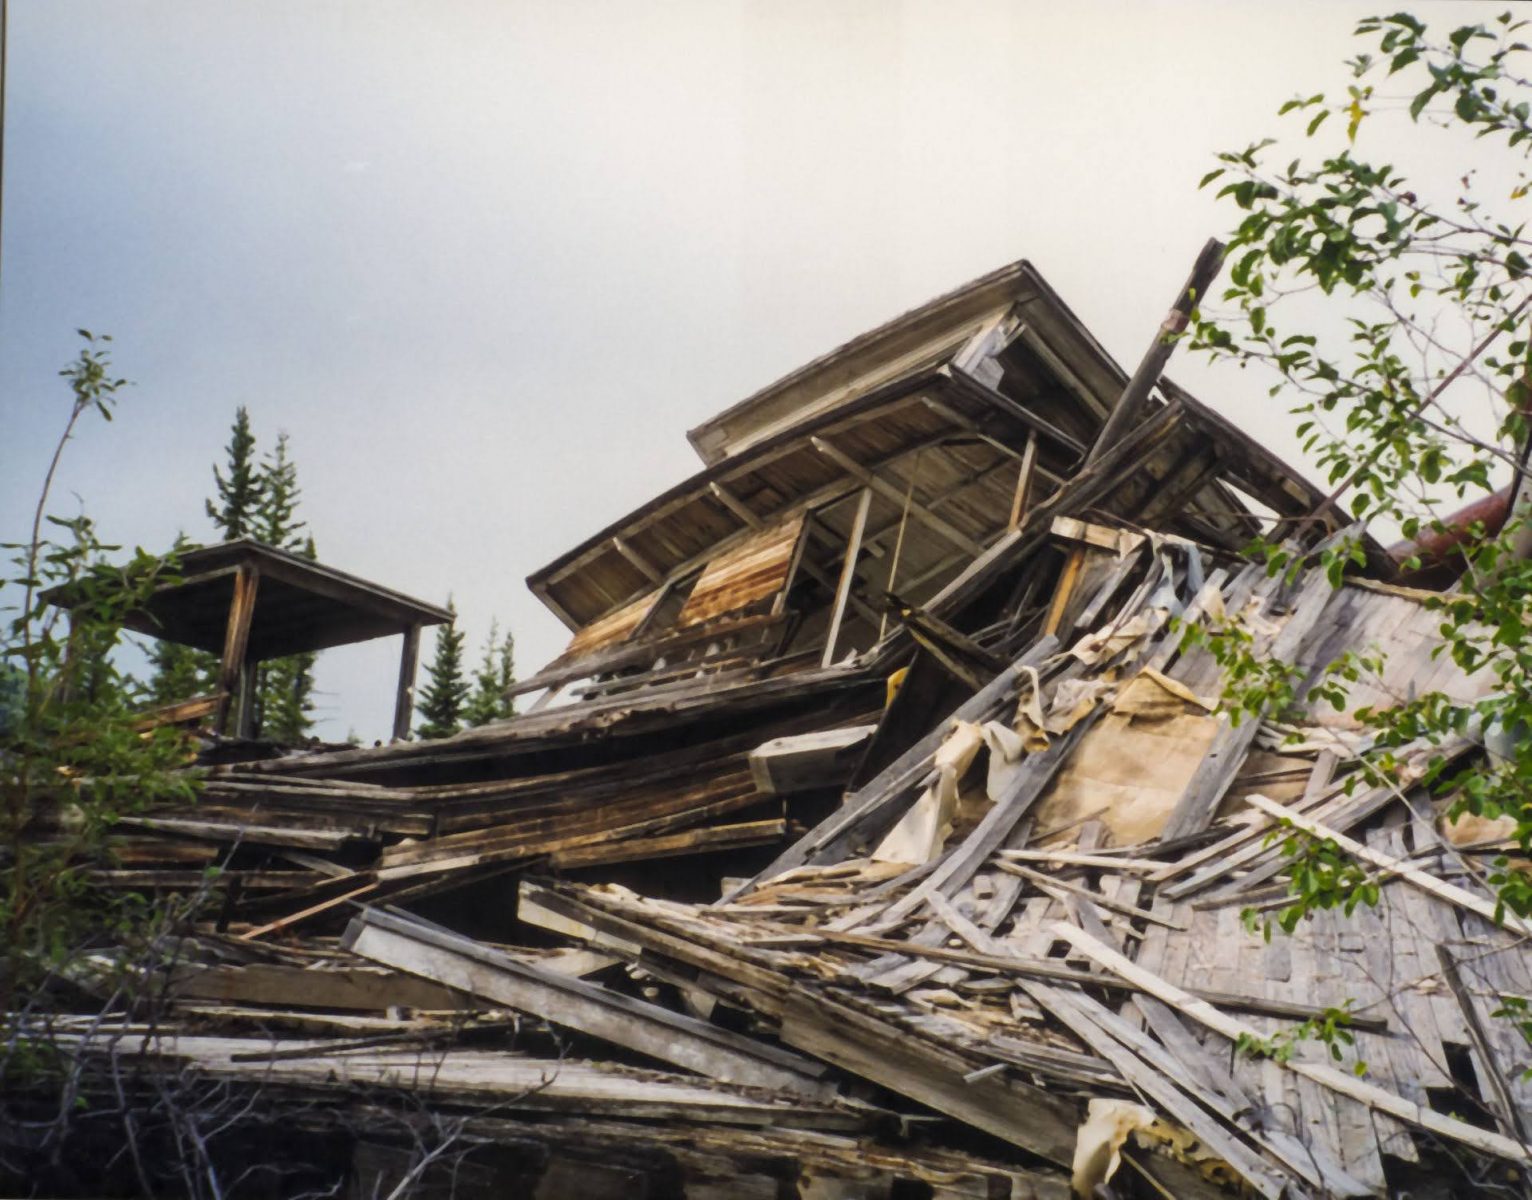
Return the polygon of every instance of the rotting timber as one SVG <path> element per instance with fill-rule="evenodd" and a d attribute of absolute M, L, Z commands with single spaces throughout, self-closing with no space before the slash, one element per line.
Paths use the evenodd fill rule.
<path fill-rule="evenodd" d="M 1528 1168 L 1526 1046 L 1495 1012 L 1505 995 L 1532 995 L 1525 929 L 1497 913 L 1482 878 L 1505 832 L 1447 825 L 1421 782 L 1432 755 L 1472 756 L 1475 747 L 1406 747 L 1388 787 L 1355 786 L 1356 723 L 1326 708 L 1233 725 L 1215 710 L 1221 671 L 1181 630 L 1213 619 L 1242 622 L 1262 654 L 1315 674 L 1342 649 L 1384 646 L 1389 667 L 1355 706 L 1437 688 L 1468 697 L 1490 686 L 1433 655 L 1434 619 L 1379 547 L 1340 589 L 1315 572 L 1274 579 L 1240 557 L 1253 534 L 1304 522 L 1313 545 L 1337 534 L 1318 489 L 1160 374 L 1155 350 L 1135 377 L 1137 416 L 1099 439 L 1130 382 L 1031 265 L 1008 266 L 845 345 L 690 432 L 704 469 L 533 574 L 529 586 L 571 629 L 567 651 L 515 689 L 532 700 L 523 715 L 448 739 L 242 758 L 218 744 L 201 803 L 126 824 L 104 887 L 214 890 L 210 917 L 166 975 L 171 1011 L 150 1030 L 128 1013 L 63 1033 L 94 1079 L 147 1037 L 160 1067 L 264 1099 L 260 1112 L 336 1149 L 352 1196 L 452 1183 L 458 1194 L 835 1197 L 1360 1196 L 1518 1186 Z M 1378 874 L 1380 905 L 1345 918 L 1328 912 L 1269 942 L 1245 930 L 1240 912 L 1280 904 L 1287 861 L 1267 836 L 1282 818 L 1334 842 Z M 1352 1043 L 1338 1067 L 1322 1044 L 1253 1055 L 1284 1029 L 1350 1003 Z M 417 1171 L 422 1147 L 452 1135 L 435 1173 Z"/>

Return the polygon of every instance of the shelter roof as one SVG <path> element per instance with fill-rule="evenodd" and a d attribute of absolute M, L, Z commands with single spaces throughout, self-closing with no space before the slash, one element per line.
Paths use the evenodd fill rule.
<path fill-rule="evenodd" d="M 402 633 L 413 626 L 437 625 L 452 619 L 449 611 L 323 564 L 251 539 L 243 539 L 190 550 L 180 555 L 180 580 L 156 591 L 146 607 L 127 622 L 130 629 L 158 638 L 215 653 L 222 650 L 236 573 L 243 567 L 254 568 L 260 579 L 249 643 L 249 659 L 259 661 Z"/>

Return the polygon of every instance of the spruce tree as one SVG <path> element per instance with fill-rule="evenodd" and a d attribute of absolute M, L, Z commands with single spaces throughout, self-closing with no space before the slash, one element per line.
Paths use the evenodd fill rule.
<path fill-rule="evenodd" d="M 148 699 L 155 706 L 168 705 L 200 695 L 208 686 L 206 663 L 212 656 L 188 646 L 167 641 L 156 641 L 150 655 L 152 673 L 148 685 Z"/>
<path fill-rule="evenodd" d="M 297 481 L 296 464 L 288 457 L 289 436 L 283 431 L 278 436 L 275 450 L 268 455 L 261 467 L 258 480 L 259 492 L 250 531 L 255 538 L 279 549 L 302 552 L 306 543 L 310 550 L 308 557 L 312 557 L 312 537 L 306 539 L 299 534 L 305 523 L 297 518 L 296 513 L 301 494 Z"/>
<path fill-rule="evenodd" d="M 435 649 L 428 682 L 422 693 L 418 708 L 423 721 L 416 729 L 421 738 L 448 737 L 460 729 L 462 713 L 470 688 L 463 674 L 463 652 L 464 636 L 456 627 L 456 611 L 449 597 L 448 609 L 453 618 L 437 628 Z"/>
<path fill-rule="evenodd" d="M 500 641 L 497 622 L 492 622 L 482 661 L 473 678 L 472 691 L 465 705 L 463 716 L 467 726 L 476 727 L 514 715 L 514 701 L 505 694 L 515 682 L 514 665 L 514 636 L 509 632 Z"/>
<path fill-rule="evenodd" d="M 309 652 L 263 663 L 257 670 L 255 728 L 259 737 L 286 743 L 305 741 L 313 729 L 313 669 L 317 654 Z M 297 518 L 297 507 L 301 495 L 295 464 L 288 455 L 288 434 L 279 432 L 275 450 L 265 458 L 260 474 L 260 493 L 252 532 L 256 538 L 276 548 L 294 551 L 313 561 L 317 556 L 312 536 L 299 536 L 305 523 Z"/>
<path fill-rule="evenodd" d="M 307 740 L 313 728 L 313 684 L 312 667 L 315 655 L 307 653 L 274 660 L 262 665 L 258 702 L 261 706 L 259 736 L 274 741 L 291 744 Z"/>
<path fill-rule="evenodd" d="M 263 473 L 255 458 L 255 439 L 251 430 L 247 408 L 238 406 L 230 440 L 227 449 L 227 476 L 214 466 L 216 497 L 206 501 L 207 514 L 226 541 L 252 536 L 263 491 Z"/>

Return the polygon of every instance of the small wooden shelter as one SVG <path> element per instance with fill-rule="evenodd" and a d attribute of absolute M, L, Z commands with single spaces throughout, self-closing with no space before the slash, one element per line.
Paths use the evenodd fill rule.
<path fill-rule="evenodd" d="M 175 720 L 214 715 L 217 729 L 245 737 L 251 733 L 254 707 L 253 666 L 259 662 L 399 634 L 403 641 L 392 736 L 406 737 L 411 721 L 420 629 L 450 621 L 450 611 L 250 538 L 193 549 L 180 555 L 179 580 L 157 589 L 145 607 L 126 622 L 133 631 L 220 655 L 217 692 L 176 706 Z"/>

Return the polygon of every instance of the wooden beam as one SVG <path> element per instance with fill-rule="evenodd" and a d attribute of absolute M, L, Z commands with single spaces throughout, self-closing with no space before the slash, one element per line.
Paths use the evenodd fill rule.
<path fill-rule="evenodd" d="M 1068 1166 L 1073 1157 L 1078 1114 L 1073 1103 L 1008 1071 L 975 1078 L 975 1061 L 866 1010 L 797 988 L 788 997 L 782 1021 L 782 1037 L 785 1042 L 1050 1161 Z"/>
<path fill-rule="evenodd" d="M 804 791 L 845 784 L 874 732 L 875 725 L 858 725 L 776 738 L 765 742 L 750 752 L 748 756 L 752 777 L 759 791 L 765 795 L 788 795 Z"/>
<path fill-rule="evenodd" d="M 860 495 L 850 531 L 821 662 L 821 666 L 828 667 L 833 664 L 836 646 L 847 602 L 855 576 L 857 558 L 860 552 L 872 495 L 872 487 L 865 487 Z"/>
<path fill-rule="evenodd" d="M 234 732 L 235 736 L 248 738 L 255 735 L 255 713 L 259 681 L 254 662 L 248 658 L 240 667 L 236 694 Z"/>
<path fill-rule="evenodd" d="M 1079 439 L 1042 418 L 1021 404 L 962 369 L 950 371 L 950 378 L 956 391 L 987 404 L 1034 432 L 1047 437 L 1075 456 L 1083 455 L 1087 447 Z M 1052 369 L 1064 387 L 1064 393 L 1074 392 L 1082 401 L 1089 413 L 1100 413 L 1103 407 L 1090 392 L 1036 336 L 1023 326 L 1022 333 L 1027 344 Z"/>
<path fill-rule="evenodd" d="M 1200 252 L 1188 277 L 1155 337 L 1154 341 L 1107 418 L 1085 460 L 1088 465 L 1118 442 L 1137 422 L 1153 388 L 1173 351 L 1195 305 L 1201 301 L 1221 267 L 1224 245 L 1216 239 L 1209 239 Z"/>
<path fill-rule="evenodd" d="M 1334 843 L 1340 850 L 1381 870 L 1385 877 L 1397 876 L 1419 889 L 1441 900 L 1472 912 L 1489 922 L 1524 937 L 1532 937 L 1532 924 L 1504 910 L 1494 902 L 1441 879 L 1437 875 L 1375 850 L 1334 829 L 1258 794 L 1247 797 L 1249 804 L 1280 822 L 1284 821 L 1316 838 Z"/>
<path fill-rule="evenodd" d="M 647 559 L 620 537 L 614 536 L 611 540 L 614 548 L 630 563 L 649 579 L 652 584 L 659 584 L 663 578 L 662 573 Z"/>
<path fill-rule="evenodd" d="M 848 474 L 862 483 L 865 488 L 875 492 L 899 506 L 904 507 L 905 498 L 895 486 L 875 475 L 842 451 L 822 438 L 814 437 L 809 440 L 814 447 Z M 910 514 L 937 533 L 960 546 L 975 556 L 983 552 L 983 546 L 944 519 L 931 512 L 924 504 L 912 498 L 909 505 Z"/>
<path fill-rule="evenodd" d="M 1036 465 L 1037 437 L 1035 432 L 1029 436 L 1018 471 L 1017 481 L 1007 528 L 1013 530 L 1019 528 L 1026 513 Z"/>
<path fill-rule="evenodd" d="M 226 733 L 230 709 L 230 700 L 239 686 L 241 673 L 246 664 L 249 639 L 259 581 L 259 570 L 252 564 L 242 564 L 235 574 L 218 680 L 218 689 L 224 695 L 219 707 L 217 727 Z"/>
<path fill-rule="evenodd" d="M 831 1088 L 818 1080 L 824 1069 L 809 1060 L 700 1020 L 573 978 L 546 971 L 468 938 L 390 912 L 368 909 L 352 921 L 343 940 L 343 947 L 360 956 L 421 976 L 451 989 L 475 995 L 703 1075 L 735 1084 L 790 1090 L 801 1095 L 829 1095 Z"/>
<path fill-rule="evenodd" d="M 1532 1152 L 1522 1143 L 1435 1111 L 1324 1063 L 1291 1058 L 1271 1060 L 1338 1093 L 1407 1123 L 1497 1157 L 1523 1163 L 1532 1161 Z M 1049 930 L 1088 958 L 1122 978 L 1137 985 L 1188 1018 L 1195 1020 L 1233 1042 L 1260 1038 L 1260 1032 L 1138 965 L 1082 930 L 1063 922 L 1054 922 Z"/>
<path fill-rule="evenodd" d="M 1065 611 L 1072 597 L 1084 566 L 1086 553 L 1084 547 L 1072 546 L 1060 575 L 1043 629 L 1044 633 L 1052 635 L 1058 632 Z"/>
<path fill-rule="evenodd" d="M 197 722 L 210 715 L 215 716 L 224 697 L 216 694 L 194 697 L 153 709 L 132 721 L 135 730 L 153 729 L 162 726 Z"/>
<path fill-rule="evenodd" d="M 731 492 L 716 482 L 710 482 L 708 486 L 711 494 L 732 513 L 750 528 L 759 529 L 764 527 L 764 521 Z"/>
<path fill-rule="evenodd" d="M 375 879 L 344 893 L 322 901 L 302 910 L 261 926 L 247 930 L 237 936 L 242 940 L 251 941 L 291 927 L 311 917 L 316 916 L 347 903 L 352 902 L 373 891 L 379 886 Z"/>
<path fill-rule="evenodd" d="M 421 626 L 417 624 L 404 631 L 392 732 L 392 738 L 396 741 L 408 739 L 414 706 L 415 682 L 418 665 Z"/>

